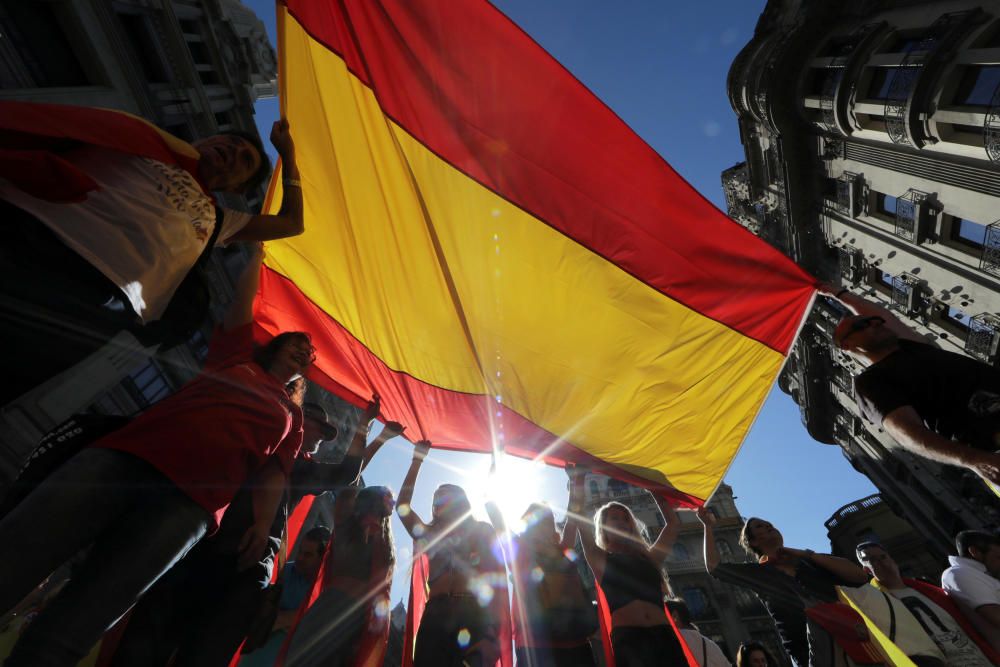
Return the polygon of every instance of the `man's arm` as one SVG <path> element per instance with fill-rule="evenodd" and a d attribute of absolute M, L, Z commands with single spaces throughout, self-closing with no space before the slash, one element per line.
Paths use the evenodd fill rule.
<path fill-rule="evenodd" d="M 928 344 L 929 341 L 900 320 L 892 311 L 876 303 L 870 301 L 845 289 L 841 289 L 831 285 L 825 284 L 819 287 L 820 293 L 837 301 L 854 314 L 867 317 L 871 316 L 880 317 L 885 321 L 884 325 L 894 332 L 898 337 Z"/>
<path fill-rule="evenodd" d="M 245 533 L 240 543 L 237 565 L 241 571 L 252 567 L 260 558 L 264 552 L 279 507 L 287 485 L 287 479 L 279 464 L 273 458 L 268 460 L 257 474 L 251 491 L 254 517 L 254 523 Z"/>
<path fill-rule="evenodd" d="M 290 133 L 287 120 L 283 119 L 275 122 L 272 128 L 270 139 L 281 159 L 283 190 L 281 207 L 277 214 L 252 216 L 246 225 L 230 239 L 238 241 L 263 241 L 279 239 L 302 234 L 304 229 L 302 192 L 299 183 L 300 175 L 296 164 L 294 143 Z"/>
<path fill-rule="evenodd" d="M 893 410 L 886 415 L 882 425 L 900 446 L 918 455 L 938 462 L 967 468 L 989 482 L 1000 485 L 1000 455 L 976 449 L 969 445 L 946 438 L 927 428 L 918 414 L 912 406 L 907 405 Z"/>
<path fill-rule="evenodd" d="M 230 331 L 253 321 L 253 304 L 259 285 L 260 269 L 264 255 L 262 243 L 248 244 L 251 253 L 250 258 L 241 275 L 234 290 L 234 296 L 223 320 L 223 330 Z"/>
<path fill-rule="evenodd" d="M 858 564 L 846 559 L 835 556 L 784 547 L 781 551 L 806 559 L 828 571 L 844 581 L 857 585 L 869 583 L 870 577 Z"/>

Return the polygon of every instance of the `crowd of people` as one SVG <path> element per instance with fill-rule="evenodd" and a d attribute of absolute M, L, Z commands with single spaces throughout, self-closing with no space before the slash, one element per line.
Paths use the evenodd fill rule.
<path fill-rule="evenodd" d="M 415 484 L 432 443 L 418 441 L 396 498 L 387 486 L 359 487 L 361 473 L 386 441 L 404 434 L 403 425 L 389 421 L 369 443 L 371 425 L 382 413 L 377 392 L 363 410 L 342 461 L 328 464 L 314 457 L 321 442 L 338 434 L 322 406 L 303 400 L 315 349 L 309 332 L 283 332 L 255 345 L 252 314 L 266 241 L 303 233 L 303 204 L 294 144 L 286 121 L 276 123 L 270 138 L 282 159 L 284 199 L 277 215 L 253 215 L 217 208 L 213 191 L 242 192 L 261 183 L 270 168 L 256 137 L 230 133 L 188 145 L 129 115 L 46 105 L 3 103 L 0 132 L 7 144 L 0 160 L 0 204 L 16 241 L 0 249 L 0 327 L 21 337 L 12 349 L 41 351 L 13 356 L 4 402 L 62 372 L 122 331 L 156 337 L 155 321 L 184 320 L 174 302 L 198 261 L 216 243 L 247 242 L 250 257 L 225 318 L 215 329 L 203 370 L 193 381 L 111 432 L 80 443 L 28 490 L 7 503 L 0 519 L 0 609 L 23 621 L 6 666 L 77 665 L 100 641 L 103 665 L 139 665 L 382 665 L 389 628 L 389 590 L 396 567 L 412 569 L 410 660 L 415 667 L 556 666 L 729 665 L 724 650 L 698 630 L 685 603 L 671 594 L 664 568 L 682 523 L 667 499 L 653 495 L 663 528 L 651 536 L 627 505 L 611 501 L 585 516 L 585 467 L 568 465 L 569 501 L 561 527 L 545 502 L 525 508 L 522 532 L 513 532 L 494 503 L 484 507 L 490 522 L 478 521 L 465 489 L 449 483 L 436 488 L 427 522 L 412 507 Z M 884 544 L 859 543 L 855 561 L 785 546 L 781 532 L 764 519 L 750 518 L 741 529 L 747 562 L 721 557 L 714 537 L 715 515 L 701 507 L 705 568 L 715 579 L 754 591 L 771 616 L 788 656 L 798 665 L 820 667 L 887 662 L 874 647 L 882 634 L 917 665 L 1000 665 L 1000 536 L 964 531 L 939 585 L 904 577 Z M 930 345 L 886 310 L 845 290 L 822 286 L 821 293 L 849 311 L 834 333 L 834 344 L 866 368 L 856 379 L 860 410 L 908 450 L 938 462 L 967 468 L 991 485 L 1000 482 L 1000 371 Z M 305 496 L 335 494 L 333 527 L 313 527 L 294 541 L 288 519 Z M 734 656 L 738 666 L 778 665 L 764 645 L 746 639 Z M 395 511 L 414 544 L 413 563 L 398 564 L 391 519 Z M 57 587 L 44 584 L 66 570 Z"/>

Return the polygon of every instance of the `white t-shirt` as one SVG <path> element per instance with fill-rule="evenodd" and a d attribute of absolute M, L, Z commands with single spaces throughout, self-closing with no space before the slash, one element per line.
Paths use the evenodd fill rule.
<path fill-rule="evenodd" d="M 942 587 L 958 604 L 961 609 L 994 648 L 1000 650 L 1000 633 L 976 612 L 978 608 L 987 605 L 1000 605 L 1000 581 L 988 573 L 983 564 L 969 558 L 949 556 L 951 566 L 942 573 Z"/>
<path fill-rule="evenodd" d="M 945 656 L 948 665 L 956 667 L 990 667 L 991 663 L 983 654 L 975 643 L 967 636 L 958 623 L 950 614 L 921 593 L 911 588 L 905 588 L 886 591 L 902 602 Z"/>
<path fill-rule="evenodd" d="M 153 160 L 99 148 L 87 147 L 73 152 L 66 158 L 100 185 L 100 190 L 91 192 L 82 203 L 56 203 L 34 198 L 0 178 L 0 197 L 32 214 L 57 234 L 61 240 L 104 274 L 124 292 L 137 314 L 145 321 L 156 320 L 161 316 L 172 296 L 207 244 L 215 223 L 215 206 L 188 171 Z M 248 223 L 250 214 L 224 209 L 218 243 L 224 243 Z"/>
<path fill-rule="evenodd" d="M 726 658 L 720 647 L 712 640 L 701 634 L 698 630 L 681 628 L 680 632 L 685 642 L 697 661 L 700 667 L 731 667 L 731 663 Z"/>

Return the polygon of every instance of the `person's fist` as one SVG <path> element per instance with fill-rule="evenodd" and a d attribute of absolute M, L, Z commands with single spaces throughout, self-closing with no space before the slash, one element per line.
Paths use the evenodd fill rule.
<path fill-rule="evenodd" d="M 413 459 L 417 461 L 423 461 L 427 456 L 431 447 L 430 441 L 426 440 L 422 440 L 415 443 L 414 448 Z"/>
<path fill-rule="evenodd" d="M 294 145 L 287 120 L 283 118 L 274 122 L 270 135 L 270 141 L 280 155 L 285 156 L 290 155 L 294 150 Z"/>
<path fill-rule="evenodd" d="M 386 440 L 402 435 L 405 429 L 405 427 L 398 422 L 392 421 L 387 421 L 380 435 Z"/>
<path fill-rule="evenodd" d="M 705 527 L 713 527 L 716 523 L 717 519 L 714 513 L 708 508 L 703 506 L 697 509 L 696 515 Z"/>

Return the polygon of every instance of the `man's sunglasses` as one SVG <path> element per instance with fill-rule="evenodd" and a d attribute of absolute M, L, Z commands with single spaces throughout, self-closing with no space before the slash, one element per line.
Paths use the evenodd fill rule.
<path fill-rule="evenodd" d="M 853 334 L 866 329 L 872 326 L 876 323 L 880 325 L 885 323 L 884 317 L 876 316 L 868 316 L 870 317 L 859 318 L 851 323 L 846 334 L 841 339 L 841 345 Z"/>

